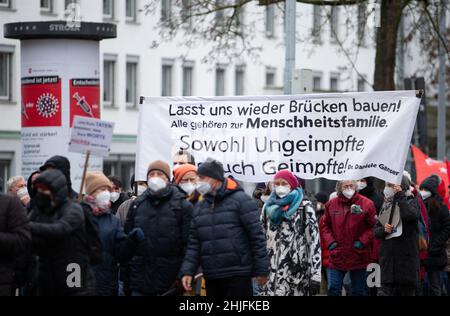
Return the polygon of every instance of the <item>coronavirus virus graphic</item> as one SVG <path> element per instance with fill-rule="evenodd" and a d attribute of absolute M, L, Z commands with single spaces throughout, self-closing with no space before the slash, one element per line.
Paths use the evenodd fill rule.
<path fill-rule="evenodd" d="M 53 94 L 49 93 L 44 93 L 38 97 L 37 104 L 37 110 L 39 115 L 45 118 L 49 118 L 52 117 L 58 112 L 59 108 L 59 104 L 58 100 Z"/>

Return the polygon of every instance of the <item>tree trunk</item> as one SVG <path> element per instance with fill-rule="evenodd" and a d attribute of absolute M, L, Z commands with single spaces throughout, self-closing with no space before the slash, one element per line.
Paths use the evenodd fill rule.
<path fill-rule="evenodd" d="M 397 0 L 382 0 L 380 14 L 380 26 L 377 31 L 376 50 L 374 80 L 374 89 L 378 91 L 381 90 L 395 90 L 395 84 L 394 80 L 396 61 L 397 33 L 405 2 L 409 2 L 409 0 L 405 0 L 401 1 Z"/>

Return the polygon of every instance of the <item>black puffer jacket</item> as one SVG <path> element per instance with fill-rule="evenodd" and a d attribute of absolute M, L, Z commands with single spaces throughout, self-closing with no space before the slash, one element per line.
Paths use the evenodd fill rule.
<path fill-rule="evenodd" d="M 208 194 L 195 208 L 190 232 L 188 248 L 180 274 L 185 275 L 194 275 L 198 267 L 202 267 L 206 279 L 215 279 L 236 276 L 267 276 L 269 267 L 265 237 L 262 228 L 259 217 L 260 213 L 255 202 L 242 190 L 234 180 L 228 178 L 217 192 L 215 196 Z"/>
<path fill-rule="evenodd" d="M 360 194 L 366 197 L 371 200 L 374 204 L 377 215 L 380 211 L 383 204 L 384 199 L 381 193 L 377 192 L 377 191 L 374 185 L 374 181 L 372 177 L 368 177 L 363 179 L 366 180 L 367 186 L 363 189 L 359 191 Z"/>
<path fill-rule="evenodd" d="M 21 203 L 17 198 L 6 195 L 0 193 L 0 296 L 5 295 L 9 295 L 11 292 L 11 287 L 14 281 L 15 267 L 17 261 L 22 255 L 28 251 L 31 244 L 31 234 L 26 212 Z"/>
<path fill-rule="evenodd" d="M 57 169 L 43 172 L 35 181 L 35 186 L 39 183 L 46 185 L 50 190 L 54 198 L 55 204 L 50 210 L 33 210 L 30 216 L 34 250 L 39 257 L 38 295 L 49 295 L 53 296 L 60 295 L 66 296 L 77 295 L 94 295 L 95 280 L 90 264 L 84 214 L 80 205 L 68 198 L 68 189 L 65 176 Z M 66 279 L 74 280 L 78 279 L 70 277 L 72 272 L 77 272 L 78 268 L 81 276 L 81 286 L 69 287 Z"/>
<path fill-rule="evenodd" d="M 440 197 L 436 194 L 424 201 L 429 216 L 430 232 L 428 251 L 428 256 L 425 262 L 426 271 L 443 271 L 447 265 L 446 244 L 447 241 L 450 237 L 450 217 L 449 212 L 445 204 L 443 204 Z"/>
<path fill-rule="evenodd" d="M 49 167 L 60 170 L 64 175 L 66 179 L 67 183 L 69 197 L 73 199 L 76 199 L 78 195 L 72 188 L 72 186 L 70 174 L 70 164 L 69 160 L 65 157 L 56 155 L 48 159 L 40 169 L 41 172 L 45 170 Z"/>
<path fill-rule="evenodd" d="M 379 254 L 379 262 L 381 269 L 381 283 L 384 285 L 408 285 L 412 286 L 417 284 L 419 265 L 418 232 L 418 221 L 420 214 L 420 206 L 416 197 L 406 197 L 403 192 L 401 194 L 397 194 L 393 202 L 398 205 L 400 212 L 400 216 L 402 223 L 402 235 L 391 239 L 384 239 L 387 235 L 382 224 L 378 220 L 374 230 L 375 237 L 381 240 L 378 252 Z"/>
<path fill-rule="evenodd" d="M 129 211 L 125 225 L 125 232 L 128 233 L 135 228 L 140 227 L 146 236 L 144 241 L 134 245 L 130 238 L 126 248 L 127 254 L 122 254 L 122 260 L 126 260 L 132 255 L 130 263 L 130 289 L 149 295 L 160 295 L 169 290 L 176 280 L 185 252 L 193 208 L 191 203 L 186 200 L 186 195 L 176 186 L 170 184 L 162 193 L 154 194 L 148 190 L 139 197 L 135 199 Z M 134 251 L 130 252 L 134 247 Z"/>

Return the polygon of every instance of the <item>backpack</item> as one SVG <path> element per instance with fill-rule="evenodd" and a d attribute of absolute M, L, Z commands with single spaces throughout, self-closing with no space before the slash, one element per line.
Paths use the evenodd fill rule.
<path fill-rule="evenodd" d="M 91 265 L 97 265 L 103 263 L 103 247 L 100 238 L 97 226 L 94 220 L 92 212 L 90 212 L 90 206 L 82 201 L 81 205 L 83 210 L 85 221 L 86 239 L 89 256 L 90 261 Z"/>

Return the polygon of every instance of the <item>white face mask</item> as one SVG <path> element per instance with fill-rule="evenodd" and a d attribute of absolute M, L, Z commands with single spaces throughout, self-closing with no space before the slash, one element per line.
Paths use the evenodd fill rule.
<path fill-rule="evenodd" d="M 196 186 L 196 189 L 199 194 L 204 195 L 211 192 L 212 188 L 210 183 L 209 182 L 199 181 Z"/>
<path fill-rule="evenodd" d="M 260 198 L 263 203 L 266 203 L 269 198 L 269 195 L 262 195 Z"/>
<path fill-rule="evenodd" d="M 153 177 L 148 180 L 148 186 L 151 191 L 156 192 L 166 188 L 167 184 L 164 180 L 159 177 Z"/>
<path fill-rule="evenodd" d="M 107 209 L 109 208 L 111 204 L 110 200 L 111 198 L 111 193 L 108 191 L 106 190 L 101 192 L 96 196 L 95 201 L 97 206 L 101 209 Z"/>
<path fill-rule="evenodd" d="M 385 187 L 383 192 L 386 199 L 390 199 L 394 196 L 396 192 L 390 187 L 387 186 Z"/>
<path fill-rule="evenodd" d="M 112 203 L 114 203 L 119 199 L 120 195 L 120 193 L 116 192 L 111 192 L 111 199 L 110 199 Z"/>
<path fill-rule="evenodd" d="M 17 191 L 17 197 L 20 199 L 24 197 L 29 195 L 28 191 L 26 187 L 23 187 Z"/>
<path fill-rule="evenodd" d="M 137 192 L 137 194 L 138 196 L 144 193 L 147 189 L 147 187 L 143 185 L 138 185 Z"/>
<path fill-rule="evenodd" d="M 425 190 L 421 190 L 420 193 L 421 196 L 423 200 L 425 200 L 432 196 L 431 192 Z"/>
<path fill-rule="evenodd" d="M 288 195 L 291 191 L 290 186 L 286 185 L 284 186 L 275 186 L 275 192 L 278 197 L 282 198 Z"/>
<path fill-rule="evenodd" d="M 342 191 L 343 195 L 348 199 L 351 199 L 355 193 L 355 190 L 353 189 L 346 189 Z"/>
<path fill-rule="evenodd" d="M 365 189 L 367 187 L 367 183 L 363 181 L 358 181 L 357 184 L 357 190 L 359 191 Z"/>
<path fill-rule="evenodd" d="M 191 195 L 196 189 L 196 185 L 195 184 L 191 182 L 186 182 L 188 183 L 184 183 L 180 184 L 180 188 L 184 191 L 185 191 L 187 195 Z"/>

